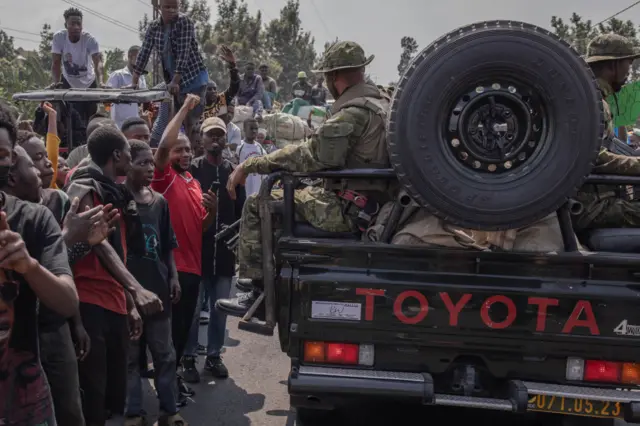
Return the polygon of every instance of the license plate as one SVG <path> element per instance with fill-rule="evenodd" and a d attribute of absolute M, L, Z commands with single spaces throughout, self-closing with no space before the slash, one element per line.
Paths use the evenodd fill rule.
<path fill-rule="evenodd" d="M 585 399 L 577 399 L 565 397 L 542 395 L 530 395 L 528 406 L 528 411 L 535 411 L 562 414 L 606 418 L 616 418 L 623 417 L 623 404 L 619 402 L 601 401 L 597 401 Z"/>

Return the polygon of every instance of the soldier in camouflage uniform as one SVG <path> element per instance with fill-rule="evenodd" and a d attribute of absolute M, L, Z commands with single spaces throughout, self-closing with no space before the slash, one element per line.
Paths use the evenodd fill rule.
<path fill-rule="evenodd" d="M 603 146 L 599 152 L 593 172 L 610 174 L 640 176 L 640 158 L 614 154 L 607 149 L 608 142 L 613 138 L 613 117 L 606 99 L 620 90 L 626 82 L 633 61 L 640 57 L 640 53 L 628 39 L 616 34 L 609 33 L 597 36 L 589 43 L 586 60 L 592 69 L 597 79 L 602 97 L 606 122 Z M 608 185 L 584 185 L 574 199 L 583 205 L 583 213 L 574 220 L 577 232 L 595 228 L 616 227 L 640 227 L 640 203 L 634 200 L 624 188 Z"/>
<path fill-rule="evenodd" d="M 312 172 L 326 169 L 359 168 L 389 168 L 390 164 L 386 147 L 386 117 L 390 99 L 374 85 L 366 82 L 364 69 L 373 59 L 373 55 L 367 58 L 363 50 L 357 43 L 345 41 L 336 43 L 327 50 L 316 73 L 323 73 L 329 90 L 336 101 L 332 108 L 332 117 L 316 130 L 310 139 L 299 145 L 290 145 L 263 157 L 253 157 L 238 166 L 228 180 L 227 188 L 233 197 L 236 186 L 244 182 L 246 176 L 253 173 L 268 174 L 281 169 L 293 172 Z M 346 232 L 355 230 L 351 216 L 343 214 L 346 201 L 338 197 L 335 191 L 317 187 L 308 187 L 295 192 L 296 214 L 315 227 L 329 232 Z M 262 243 L 257 199 L 254 195 L 247 200 L 243 208 L 238 249 L 239 278 L 252 279 L 255 287 L 260 288 L 263 276 L 262 261 Z M 257 296 L 255 290 L 233 299 L 219 300 L 216 305 L 217 309 L 238 316 L 244 315 Z M 282 198 L 282 191 L 272 191 L 273 199 Z M 366 195 L 383 188 L 373 188 L 369 184 Z M 362 187 L 352 189 L 362 193 Z"/>

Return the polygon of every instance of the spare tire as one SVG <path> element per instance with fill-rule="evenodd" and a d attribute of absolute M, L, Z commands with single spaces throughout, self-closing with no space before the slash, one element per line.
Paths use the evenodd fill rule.
<path fill-rule="evenodd" d="M 417 202 L 445 221 L 471 229 L 488 230 L 513 229 L 529 225 L 556 210 L 577 191 L 590 171 L 601 144 L 604 130 L 603 106 L 596 81 L 589 67 L 574 49 L 548 31 L 530 24 L 511 21 L 490 21 L 462 27 L 436 40 L 414 59 L 403 76 L 394 94 L 389 119 L 389 146 L 391 161 L 400 181 Z"/>

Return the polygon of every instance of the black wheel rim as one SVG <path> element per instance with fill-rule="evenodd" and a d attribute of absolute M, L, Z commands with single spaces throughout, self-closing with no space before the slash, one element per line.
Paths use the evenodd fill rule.
<path fill-rule="evenodd" d="M 494 81 L 466 86 L 448 112 L 448 119 L 444 136 L 453 156 L 468 172 L 479 173 L 504 178 L 505 174 L 510 175 L 531 163 L 538 152 L 544 144 L 547 126 L 543 104 L 532 88 L 512 80 L 502 79 L 494 79 Z"/>

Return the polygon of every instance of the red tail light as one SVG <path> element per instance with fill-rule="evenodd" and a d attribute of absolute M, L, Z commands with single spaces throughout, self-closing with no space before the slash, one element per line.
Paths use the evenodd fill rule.
<path fill-rule="evenodd" d="M 585 381 L 608 382 L 619 383 L 621 379 L 622 364 L 615 362 L 591 360 L 587 360 L 585 364 L 584 379 Z"/>
<path fill-rule="evenodd" d="M 372 366 L 374 359 L 374 349 L 373 345 L 365 344 L 354 344 L 333 342 L 313 341 L 304 341 L 304 361 L 312 363 L 326 363 L 331 364 L 354 365 Z"/>
<path fill-rule="evenodd" d="M 326 358 L 327 362 L 332 363 L 358 365 L 358 360 L 359 346 L 355 344 L 333 343 L 328 343 L 327 345 Z"/>

